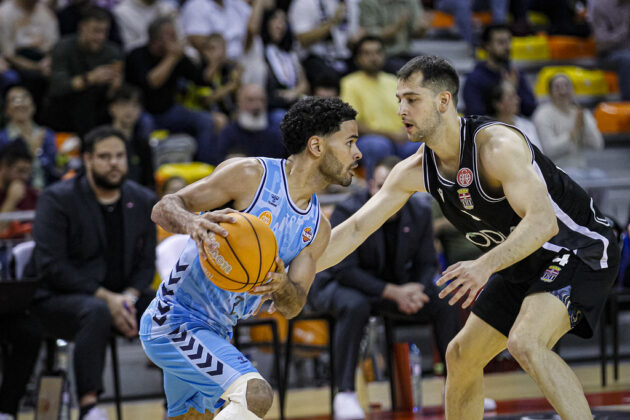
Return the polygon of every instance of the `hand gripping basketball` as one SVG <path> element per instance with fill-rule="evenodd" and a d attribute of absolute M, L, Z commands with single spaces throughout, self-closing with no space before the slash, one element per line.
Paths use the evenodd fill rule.
<path fill-rule="evenodd" d="M 227 236 L 219 236 L 213 231 L 208 234 L 208 240 L 204 241 L 199 251 L 200 261 L 201 266 L 208 279 L 218 287 L 222 289 L 234 292 L 245 292 L 267 281 L 267 273 L 274 270 L 278 249 L 274 233 L 265 222 L 251 214 L 235 212 L 228 215 L 234 219 L 234 223 L 219 222 L 219 226 L 227 232 Z"/>

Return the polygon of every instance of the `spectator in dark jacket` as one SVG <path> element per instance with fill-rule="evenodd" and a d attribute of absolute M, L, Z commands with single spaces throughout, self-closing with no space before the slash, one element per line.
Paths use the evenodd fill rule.
<path fill-rule="evenodd" d="M 365 418 L 356 398 L 354 378 L 363 331 L 372 311 L 385 313 L 411 320 L 426 321 L 433 323 L 438 348 L 443 361 L 447 345 L 460 329 L 458 310 L 438 297 L 438 289 L 433 282 L 438 268 L 435 249 L 430 205 L 424 202 L 417 196 L 413 196 L 400 211 L 374 233 L 355 251 L 339 264 L 319 274 L 316 278 L 309 294 L 309 301 L 316 310 L 331 312 L 337 320 L 334 341 L 336 352 L 335 369 L 339 391 L 334 402 L 335 413 L 342 418 Z M 369 190 L 360 191 L 337 205 L 331 217 L 331 225 L 336 226 L 345 220 L 365 204 L 382 186 L 390 171 L 400 159 L 396 157 L 389 157 L 378 163 L 375 167 Z"/>
<path fill-rule="evenodd" d="M 488 111 L 485 104 L 485 98 L 490 90 L 504 80 L 513 84 L 520 99 L 520 114 L 531 117 L 538 103 L 524 74 L 514 67 L 510 61 L 512 35 L 508 27 L 503 24 L 493 24 L 486 27 L 482 35 L 482 42 L 487 55 L 487 61 L 477 63 L 473 71 L 467 75 L 463 89 L 463 95 L 466 115 L 486 115 Z"/>
<path fill-rule="evenodd" d="M 85 138 L 83 154 L 85 173 L 74 178 L 55 184 L 44 191 L 38 201 L 34 226 L 35 249 L 26 271 L 28 276 L 40 278 L 40 285 L 34 300 L 33 309 L 45 332 L 56 337 L 74 341 L 74 368 L 81 419 L 88 414 L 97 418 L 102 409 L 96 407 L 98 396 L 103 390 L 102 378 L 106 348 L 113 328 L 128 338 L 138 335 L 138 319 L 153 297 L 149 288 L 154 276 L 156 229 L 149 216 L 156 199 L 153 192 L 125 178 L 127 171 L 127 159 L 123 134 L 108 126 L 93 129 Z"/>

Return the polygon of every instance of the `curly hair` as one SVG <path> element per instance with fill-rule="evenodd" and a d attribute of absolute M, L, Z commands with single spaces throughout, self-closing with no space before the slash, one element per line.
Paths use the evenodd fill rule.
<path fill-rule="evenodd" d="M 288 111 L 283 118 L 280 126 L 283 138 L 284 144 L 289 154 L 296 154 L 301 152 L 305 149 L 308 139 L 314 135 L 327 136 L 339 131 L 343 122 L 356 119 L 357 112 L 348 104 L 337 98 L 307 97 L 296 102 Z"/>

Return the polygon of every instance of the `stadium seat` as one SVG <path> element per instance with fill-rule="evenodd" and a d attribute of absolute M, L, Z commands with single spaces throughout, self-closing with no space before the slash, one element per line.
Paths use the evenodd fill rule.
<path fill-rule="evenodd" d="M 554 35 L 548 37 L 548 42 L 551 60 L 567 60 L 585 58 L 594 58 L 596 55 L 596 48 L 594 38 L 587 39 L 571 36 L 566 36 Z"/>
<path fill-rule="evenodd" d="M 526 62 L 538 62 L 551 60 L 549 47 L 546 35 L 540 34 L 531 36 L 517 37 L 512 37 L 512 44 L 511 59 L 515 61 Z M 476 52 L 477 59 L 484 60 L 487 58 L 487 54 L 485 50 L 478 48 Z"/>
<path fill-rule="evenodd" d="M 601 102 L 596 108 L 594 114 L 599 130 L 604 134 L 611 134 L 630 133 L 630 102 Z"/>
<path fill-rule="evenodd" d="M 199 162 L 189 162 L 187 163 L 171 163 L 160 165 L 155 174 L 156 188 L 160 190 L 165 181 L 170 178 L 176 176 L 183 177 L 187 184 L 194 182 L 208 175 L 213 171 L 214 167 L 208 164 Z"/>
<path fill-rule="evenodd" d="M 590 70 L 575 66 L 547 66 L 542 68 L 538 75 L 535 87 L 535 94 L 540 97 L 548 95 L 548 84 L 550 79 L 558 73 L 562 73 L 566 74 L 573 84 L 574 91 L 577 96 L 606 96 L 609 92 L 608 83 L 606 79 L 604 71 L 600 70 Z"/>

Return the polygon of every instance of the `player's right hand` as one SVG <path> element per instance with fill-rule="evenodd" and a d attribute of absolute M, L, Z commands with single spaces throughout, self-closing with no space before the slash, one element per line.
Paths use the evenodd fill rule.
<path fill-rule="evenodd" d="M 226 208 L 219 210 L 205 213 L 195 216 L 192 221 L 186 229 L 190 236 L 196 242 L 199 249 L 203 251 L 204 243 L 209 245 L 210 249 L 216 249 L 218 245 L 212 235 L 217 234 L 226 237 L 229 233 L 218 224 L 222 222 L 233 223 L 237 220 L 228 214 L 238 212 L 230 208 Z"/>

